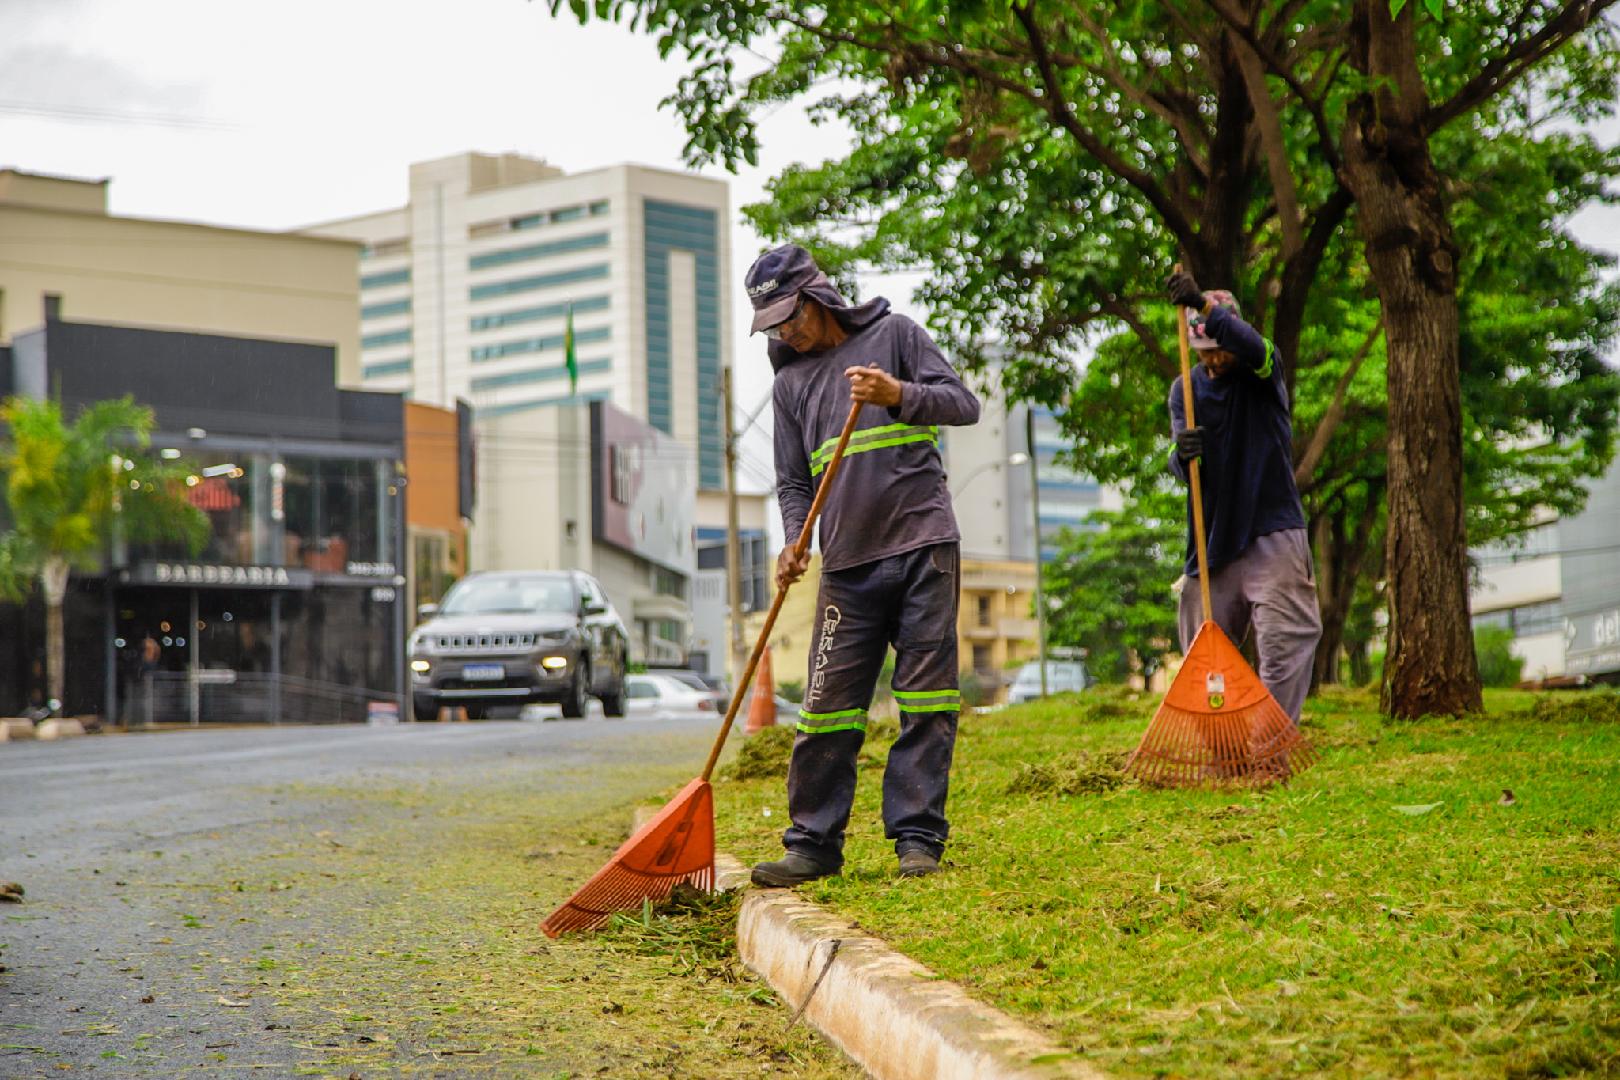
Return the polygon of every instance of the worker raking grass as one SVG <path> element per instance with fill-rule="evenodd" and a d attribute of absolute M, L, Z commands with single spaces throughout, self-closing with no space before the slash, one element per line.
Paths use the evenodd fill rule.
<path fill-rule="evenodd" d="M 839 872 L 855 788 L 856 759 L 865 737 L 868 710 L 889 645 L 897 651 L 893 688 L 900 710 L 901 734 L 889 753 L 882 788 L 886 836 L 894 841 L 903 877 L 935 873 L 949 833 L 945 807 L 959 708 L 956 630 L 959 591 L 959 538 L 939 449 L 939 426 L 973 424 L 980 405 L 924 330 L 880 298 L 850 306 L 801 247 L 785 245 L 762 254 L 745 276 L 755 332 L 764 332 L 776 378 L 773 392 L 777 491 L 786 537 L 798 536 L 852 402 L 862 406 L 842 464 L 844 474 L 828 496 L 819 527 L 823 567 L 805 691 L 788 779 L 790 825 L 783 838 L 786 856 L 754 867 L 755 884 L 786 887 Z M 805 573 L 809 556 L 788 548 L 777 562 L 777 586 L 783 590 Z"/>

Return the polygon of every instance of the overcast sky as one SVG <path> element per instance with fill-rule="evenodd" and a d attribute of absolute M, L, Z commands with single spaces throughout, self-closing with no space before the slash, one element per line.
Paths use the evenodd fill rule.
<path fill-rule="evenodd" d="M 414 4 L 403 0 L 292 0 L 252 5 L 205 0 L 0 0 L 0 166 L 83 177 L 111 177 L 110 204 L 115 213 L 279 230 L 404 204 L 409 163 L 469 150 L 524 153 L 574 171 L 629 161 L 680 169 L 683 129 L 674 114 L 657 108 L 682 74 L 680 61 L 660 61 L 652 39 L 609 24 L 586 27 L 550 16 L 544 0 L 461 0 Z M 810 125 L 801 109 L 787 108 L 762 123 L 762 165 L 731 179 L 734 208 L 761 198 L 764 180 L 793 161 L 818 161 L 847 149 L 847 131 Z M 735 301 L 739 407 L 749 409 L 769 390 L 761 339 L 747 339 L 747 304 Z M 1620 212 L 1611 207 L 1590 209 L 1576 221 L 1576 234 L 1589 244 L 1620 251 Z M 733 267 L 739 274 L 765 244 L 737 219 L 732 226 Z M 885 294 L 906 310 L 914 276 L 863 280 L 863 294 Z M 769 445 L 756 439 L 749 446 L 750 476 L 765 480 Z M 1612 143 L 1620 132 L 1612 121 L 1602 133 Z"/>

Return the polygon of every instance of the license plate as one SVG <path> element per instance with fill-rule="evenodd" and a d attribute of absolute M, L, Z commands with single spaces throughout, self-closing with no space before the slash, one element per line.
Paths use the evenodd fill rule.
<path fill-rule="evenodd" d="M 470 681 L 477 680 L 500 680 L 505 678 L 505 670 L 502 664 L 472 664 L 463 666 L 463 678 Z"/>

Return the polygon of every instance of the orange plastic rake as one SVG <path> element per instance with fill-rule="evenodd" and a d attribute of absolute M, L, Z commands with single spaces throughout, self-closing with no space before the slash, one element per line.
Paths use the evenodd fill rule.
<path fill-rule="evenodd" d="M 702 772 L 688 784 L 650 820 L 626 840 L 604 866 L 543 922 L 542 929 L 548 937 L 599 926 L 614 912 L 636 908 L 645 900 L 662 900 L 679 884 L 686 883 L 707 891 L 714 887 L 714 851 L 713 796 L 709 781 L 759 662 L 788 590 L 778 589 Z M 814 528 L 860 414 L 861 402 L 854 402 L 834 451 L 824 473 L 794 549 L 800 559 L 809 551 Z"/>
<path fill-rule="evenodd" d="M 1211 605 L 1198 459 L 1188 465 L 1204 620 L 1170 688 L 1125 769 L 1146 782 L 1163 786 L 1184 787 L 1218 784 L 1253 786 L 1285 781 L 1314 762 L 1315 752 L 1223 631 L 1210 617 Z M 1186 312 L 1178 307 L 1182 384 L 1187 426 L 1195 425 Z"/>

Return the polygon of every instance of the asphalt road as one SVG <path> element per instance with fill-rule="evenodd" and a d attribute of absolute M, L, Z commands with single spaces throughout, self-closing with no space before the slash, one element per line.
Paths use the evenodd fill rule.
<path fill-rule="evenodd" d="M 620 1005 L 579 1008 L 566 1047 L 539 1042 L 526 1050 L 555 1071 L 537 1073 L 496 1056 L 480 1059 L 446 1057 L 443 1015 L 411 1037 L 325 1023 L 290 1009 L 300 988 L 332 983 L 277 981 L 276 961 L 300 949 L 306 966 L 369 941 L 362 916 L 385 907 L 413 918 L 400 889 L 425 890 L 410 863 L 418 858 L 451 866 L 463 837 L 502 826 L 499 799 L 523 800 L 541 848 L 527 853 L 539 882 L 504 934 L 540 943 L 533 921 L 623 837 L 627 805 L 690 777 L 716 727 L 711 714 L 676 720 L 537 722 L 179 731 L 0 746 L 0 881 L 17 881 L 28 891 L 24 904 L 0 904 L 0 1076 L 123 1075 L 325 1075 L 339 1042 L 352 1051 L 380 1052 L 384 1073 L 420 1069 L 436 1075 L 653 1075 L 627 1056 L 619 1068 L 579 1069 L 597 1023 L 651 1025 L 641 1042 L 656 1035 L 658 1017 L 623 1018 Z M 564 984 L 601 961 L 566 948 L 534 962 Z M 438 919 L 452 921 L 473 899 L 432 897 Z M 404 834 L 420 846 L 401 857 L 389 843 Z M 386 988 L 369 987 L 377 1014 L 387 1011 Z M 355 980 L 387 979 L 370 959 Z M 596 1054 L 616 1061 L 614 1043 L 600 1042 Z M 457 1016 L 463 1043 L 479 1029 Z M 328 1012 L 353 1012 L 348 1001 Z"/>

